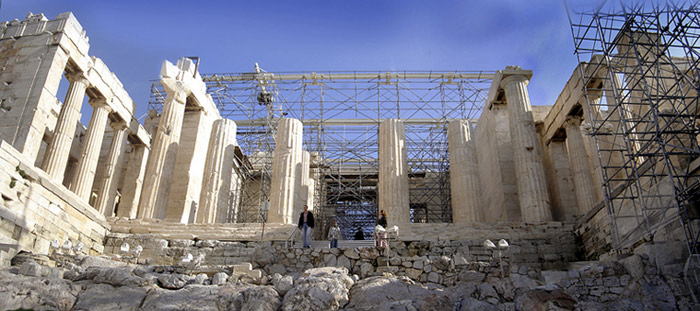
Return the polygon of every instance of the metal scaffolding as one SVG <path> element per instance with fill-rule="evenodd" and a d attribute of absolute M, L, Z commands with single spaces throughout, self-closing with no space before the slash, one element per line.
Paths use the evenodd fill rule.
<path fill-rule="evenodd" d="M 260 177 L 270 180 L 269 169 L 274 149 L 274 127 L 279 117 L 297 118 L 304 124 L 304 149 L 312 153 L 312 173 L 316 181 L 314 207 L 321 228 L 326 228 L 330 220 L 337 219 L 347 239 L 360 227 L 371 228 L 376 223 L 377 207 L 378 154 L 378 130 L 380 119 L 395 118 L 405 120 L 409 172 L 411 215 L 415 222 L 451 222 L 449 182 L 449 161 L 447 149 L 447 121 L 451 119 L 476 119 L 482 110 L 494 72 L 353 72 L 273 73 L 261 71 L 250 73 L 224 74 L 207 74 L 202 77 L 222 116 L 236 121 L 238 127 L 237 140 L 251 165 L 245 174 L 247 179 Z M 260 222 L 259 212 L 269 193 L 269 183 L 245 183 L 240 221 Z M 154 83 L 150 108 L 158 111 L 163 102 L 162 90 Z"/>
<path fill-rule="evenodd" d="M 570 18 L 576 53 L 580 61 L 586 61 L 589 65 L 580 67 L 592 127 L 590 132 L 596 139 L 603 176 L 606 203 L 612 225 L 615 248 L 619 250 L 659 234 L 659 229 L 672 229 L 682 226 L 691 256 L 697 256 L 699 249 L 700 180 L 698 170 L 700 150 L 698 143 L 698 111 L 700 83 L 700 11 L 696 4 L 646 8 L 642 5 L 611 4 L 589 11 L 575 11 Z"/>

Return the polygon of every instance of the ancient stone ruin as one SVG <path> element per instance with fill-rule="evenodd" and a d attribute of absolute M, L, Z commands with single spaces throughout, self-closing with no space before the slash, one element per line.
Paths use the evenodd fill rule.
<path fill-rule="evenodd" d="M 536 73 L 513 65 L 494 72 L 269 73 L 258 67 L 251 73 L 208 75 L 198 72 L 198 58 L 164 61 L 149 103 L 134 103 L 120 81 L 98 57 L 90 56 L 88 36 L 71 12 L 49 19 L 40 13 L 0 24 L 0 242 L 0 309 L 118 310 L 697 310 L 700 289 L 699 220 L 700 192 L 697 108 L 700 73 L 699 66 L 700 10 L 693 8 L 608 15 L 629 21 L 615 27 L 615 37 L 595 36 L 596 21 L 573 25 L 575 42 L 598 42 L 592 45 L 576 45 L 580 60 L 555 103 L 532 106 L 527 85 Z M 297 220 L 304 204 L 317 216 L 311 248 L 300 248 Z M 373 237 L 379 210 L 388 212 L 388 248 L 378 247 Z M 332 221 L 340 223 L 343 235 L 338 248 L 330 248 L 326 236 Z M 79 123 L 85 97 L 92 110 L 88 125 Z M 149 115 L 142 124 L 134 115 L 137 105 L 148 105 Z M 364 240 L 352 239 L 359 228 L 364 231 Z"/>

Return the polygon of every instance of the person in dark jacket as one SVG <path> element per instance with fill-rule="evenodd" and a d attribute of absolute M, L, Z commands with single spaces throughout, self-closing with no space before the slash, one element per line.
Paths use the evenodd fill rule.
<path fill-rule="evenodd" d="M 303 210 L 299 217 L 298 226 L 299 230 L 301 231 L 303 243 L 303 248 L 310 248 L 311 238 L 311 232 L 314 226 L 314 218 L 312 212 L 308 211 L 308 205 L 304 205 Z"/>
<path fill-rule="evenodd" d="M 359 227 L 357 232 L 355 233 L 354 238 L 356 240 L 364 240 L 364 233 L 361 227 Z"/>
<path fill-rule="evenodd" d="M 380 216 L 377 223 L 383 227 L 383 228 L 387 229 L 388 224 L 387 221 L 387 215 L 385 211 L 383 210 L 380 211 Z"/>

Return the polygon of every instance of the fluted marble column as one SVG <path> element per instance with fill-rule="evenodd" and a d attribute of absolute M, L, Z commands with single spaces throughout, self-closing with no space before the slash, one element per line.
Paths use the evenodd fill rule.
<path fill-rule="evenodd" d="M 169 185 L 173 175 L 176 157 L 183 121 L 187 94 L 181 90 L 170 90 L 166 87 L 167 96 L 155 135 L 147 165 L 141 199 L 139 205 L 139 218 L 151 218 L 164 219 L 165 217 L 169 191 Z"/>
<path fill-rule="evenodd" d="M 204 175 L 204 182 L 200 198 L 199 207 L 196 218 L 196 223 L 223 223 L 227 222 L 228 210 L 232 187 L 232 174 L 235 154 L 236 138 L 236 122 L 226 119 L 219 119 L 214 122 L 212 131 L 209 142 L 208 153 L 205 166 Z"/>
<path fill-rule="evenodd" d="M 481 221 L 480 186 L 477 158 L 475 146 L 472 137 L 471 128 L 468 120 L 454 120 L 449 122 L 448 129 L 448 148 L 450 160 L 450 178 L 452 205 L 452 223 L 464 223 Z"/>
<path fill-rule="evenodd" d="M 566 141 L 571 172 L 572 174 L 578 210 L 578 214 L 583 214 L 589 211 L 596 203 L 596 195 L 591 174 L 591 170 L 589 166 L 584 144 L 584 140 L 581 131 L 581 119 L 577 117 L 568 117 L 564 124 L 564 128 L 566 132 Z"/>
<path fill-rule="evenodd" d="M 129 153 L 128 164 L 124 174 L 125 174 L 124 179 L 126 182 L 122 185 L 120 202 L 117 216 L 132 219 L 137 218 L 141 191 L 143 186 L 143 182 L 145 173 L 146 165 L 149 153 L 149 148 L 143 144 L 130 144 L 131 149 Z"/>
<path fill-rule="evenodd" d="M 302 151 L 302 159 L 300 169 L 298 172 L 297 183 L 298 183 L 297 187 L 296 202 L 294 205 L 294 207 L 292 215 L 299 215 L 303 210 L 303 205 L 308 205 L 309 191 L 309 177 L 310 153 L 307 151 Z M 312 206 L 309 206 L 310 211 Z"/>
<path fill-rule="evenodd" d="M 299 185 L 297 178 L 299 174 L 297 171 L 301 169 L 302 157 L 303 124 L 297 119 L 284 118 L 279 121 L 275 143 L 276 143 L 273 160 L 270 200 L 270 209 L 268 213 L 268 223 L 283 223 L 288 224 L 297 222 L 293 214 L 297 191 L 296 186 Z"/>
<path fill-rule="evenodd" d="M 104 216 L 111 217 L 114 213 L 115 200 L 117 192 L 117 188 L 121 171 L 121 160 L 125 151 L 127 134 L 127 128 L 125 122 L 113 122 L 111 124 L 114 133 L 109 152 L 106 161 L 106 167 L 98 188 L 100 192 L 95 206 Z"/>
<path fill-rule="evenodd" d="M 53 138 L 46 151 L 46 157 L 43 167 L 47 174 L 57 183 L 61 183 L 63 179 L 77 123 L 80 117 L 80 113 L 84 96 L 89 83 L 87 79 L 80 73 L 68 74 L 66 76 L 70 84 L 63 106 L 60 112 L 54 132 Z"/>
<path fill-rule="evenodd" d="M 378 195 L 379 209 L 387 212 L 388 223 L 391 225 L 397 224 L 410 223 L 409 189 L 408 184 L 408 167 L 407 152 L 405 140 L 405 127 L 402 121 L 395 119 L 386 119 L 381 122 L 379 126 L 379 170 Z"/>
<path fill-rule="evenodd" d="M 96 171 L 97 164 L 102 143 L 104 137 L 106 124 L 108 120 L 108 116 L 111 110 L 106 99 L 91 99 L 90 102 L 93 108 L 92 116 L 89 122 L 86 135 L 83 144 L 78 162 L 77 169 L 72 182 L 70 188 L 76 195 L 86 201 L 89 200 Z"/>
<path fill-rule="evenodd" d="M 529 79 L 523 75 L 516 74 L 508 76 L 501 81 L 501 86 L 505 91 L 509 116 L 509 123 L 514 155 L 514 162 L 520 207 L 523 221 L 532 223 L 552 220 L 552 215 L 550 207 L 550 200 L 545 177 L 544 167 L 542 161 L 542 153 L 531 110 L 531 106 L 527 86 Z"/>

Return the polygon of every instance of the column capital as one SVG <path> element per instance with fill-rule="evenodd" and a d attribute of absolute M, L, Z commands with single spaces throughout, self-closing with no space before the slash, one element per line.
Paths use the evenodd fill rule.
<path fill-rule="evenodd" d="M 111 107 L 109 106 L 109 102 L 110 100 L 106 98 L 89 98 L 88 103 L 94 108 L 105 108 L 109 110 L 107 111 L 112 111 Z"/>
<path fill-rule="evenodd" d="M 519 82 L 525 83 L 526 86 L 529 82 L 529 77 L 524 74 L 513 74 L 511 75 L 505 76 L 501 79 L 500 86 L 502 88 L 506 88 L 509 84 Z"/>
<path fill-rule="evenodd" d="M 78 82 L 76 83 L 81 83 L 87 85 L 89 84 L 87 78 L 84 74 L 84 73 L 79 71 L 75 71 L 75 72 L 66 73 L 65 76 L 67 80 L 71 83 Z"/>
<path fill-rule="evenodd" d="M 183 91 L 175 91 L 171 92 L 167 92 L 167 96 L 166 101 L 168 101 L 168 99 L 172 99 L 174 101 L 180 104 L 185 104 L 186 102 L 187 97 L 187 93 Z"/>
<path fill-rule="evenodd" d="M 116 131 L 126 130 L 127 129 L 127 125 L 126 122 L 120 119 L 118 119 L 118 120 L 110 122 L 109 124 L 112 129 Z"/>
<path fill-rule="evenodd" d="M 569 115 L 571 116 L 567 116 L 565 121 L 563 124 L 565 128 L 570 126 L 573 127 L 579 127 L 581 124 L 582 118 L 578 116 L 573 116 Z"/>

